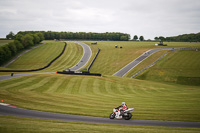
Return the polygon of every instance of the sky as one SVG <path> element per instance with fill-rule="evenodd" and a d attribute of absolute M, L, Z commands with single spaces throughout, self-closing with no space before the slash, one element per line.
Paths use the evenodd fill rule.
<path fill-rule="evenodd" d="M 15 33 L 15 34 L 20 31 L 60 31 L 83 32 L 96 32 L 100 33 L 105 32 L 118 32 L 127 33 L 131 35 L 131 39 L 135 35 L 140 36 L 144 36 L 145 39 L 153 39 L 157 36 L 162 36 L 166 37 L 192 33 L 196 33 L 200 32 L 200 0 L 0 0 L 0 38 L 5 38 L 7 34 L 11 31 Z"/>

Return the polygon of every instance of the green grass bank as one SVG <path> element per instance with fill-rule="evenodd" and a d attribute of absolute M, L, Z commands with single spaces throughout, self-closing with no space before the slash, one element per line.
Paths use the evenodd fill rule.
<path fill-rule="evenodd" d="M 18 70 L 27 70 L 40 68 L 45 66 L 61 53 L 62 50 L 64 46 L 64 42 L 48 41 L 43 41 L 46 43 L 26 53 L 19 57 L 19 58 L 6 68 L 1 67 L 0 69 L 5 70 L 3 69 Z M 81 59 L 83 52 L 83 50 L 81 46 L 77 44 L 71 42 L 67 42 L 68 45 L 67 46 L 65 51 L 63 55 L 58 59 L 49 67 L 48 68 L 41 71 L 39 72 L 52 72 L 61 71 L 68 68 L 73 66 Z"/>
<path fill-rule="evenodd" d="M 145 71 L 137 77 L 139 79 L 155 81 L 160 82 L 171 82 L 179 84 L 188 85 L 194 85 L 199 86 L 200 84 L 200 64 L 199 60 L 200 56 L 200 49 L 196 50 L 196 49 L 192 50 L 184 50 L 172 52 L 170 53 L 158 62 L 152 67 Z"/>
<path fill-rule="evenodd" d="M 171 85 L 149 81 L 137 80 L 128 78 L 108 77 L 77 76 L 53 74 L 44 74 L 42 75 L 35 75 L 22 77 L 6 80 L 0 82 L 1 89 L 0 90 L 0 98 L 4 100 L 4 102 L 19 106 L 17 107 L 32 109 L 45 111 L 89 116 L 108 117 L 113 108 L 117 107 L 123 101 L 127 102 L 128 107 L 134 107 L 133 118 L 136 119 L 162 120 L 183 121 L 200 121 L 200 113 L 199 115 L 200 107 L 200 100 L 199 96 L 200 94 L 199 87 L 178 85 L 175 84 Z"/>

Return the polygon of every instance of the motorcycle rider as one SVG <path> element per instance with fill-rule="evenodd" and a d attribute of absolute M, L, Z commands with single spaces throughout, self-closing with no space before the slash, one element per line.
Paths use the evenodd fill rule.
<path fill-rule="evenodd" d="M 115 109 L 119 109 L 120 112 L 120 115 L 119 116 L 122 116 L 124 113 L 125 110 L 127 110 L 128 108 L 127 105 L 125 104 L 125 102 L 122 102 L 122 104 Z M 120 107 L 122 107 L 121 109 Z M 119 108 L 120 108 L 120 109 Z"/>

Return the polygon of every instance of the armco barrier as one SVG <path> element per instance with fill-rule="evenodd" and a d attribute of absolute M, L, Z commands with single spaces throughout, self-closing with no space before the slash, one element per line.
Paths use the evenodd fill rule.
<path fill-rule="evenodd" d="M 101 74 L 97 73 L 81 72 L 69 71 L 65 71 L 61 72 L 57 71 L 56 73 L 58 74 L 62 74 L 75 75 L 83 75 L 96 76 L 101 76 Z"/>
<path fill-rule="evenodd" d="M 55 61 L 63 54 L 66 48 L 67 44 L 66 41 L 63 49 L 61 53 L 55 58 L 47 65 L 41 68 L 28 70 L 0 70 L 0 72 L 28 72 L 39 71 L 47 68 Z"/>
<path fill-rule="evenodd" d="M 89 71 L 97 57 L 100 51 L 99 47 L 98 50 L 94 58 L 89 66 L 87 70 L 89 73 Z"/>

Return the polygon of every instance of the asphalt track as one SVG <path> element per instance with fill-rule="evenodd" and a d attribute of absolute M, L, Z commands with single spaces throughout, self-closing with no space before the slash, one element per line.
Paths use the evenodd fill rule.
<path fill-rule="evenodd" d="M 131 62 L 127 65 L 114 74 L 112 75 L 115 76 L 122 77 L 132 69 L 135 67 L 144 60 L 151 55 L 156 52 L 162 50 L 170 50 L 174 48 L 160 48 L 158 49 L 152 49 L 147 51 L 140 56 L 136 59 Z"/>
<path fill-rule="evenodd" d="M 44 74 L 55 73 L 57 72 L 45 72 L 43 73 L 31 73 L 17 74 L 12 75 L 14 76 L 8 75 L 6 75 L 0 76 L 0 81 L 9 79 L 23 76 L 33 75 Z"/>
<path fill-rule="evenodd" d="M 83 47 L 83 51 L 84 51 L 83 55 L 80 61 L 74 66 L 70 68 L 68 68 L 72 71 L 76 71 L 85 66 L 89 60 L 92 54 L 91 48 L 86 44 L 81 42 L 71 41 L 78 44 L 82 46 Z"/>
<path fill-rule="evenodd" d="M 72 121 L 75 122 L 98 123 L 105 124 L 115 124 L 124 125 L 143 126 L 156 126 L 175 127 L 179 127 L 196 128 L 200 128 L 200 122 L 184 122 L 170 121 L 166 121 L 148 120 L 133 120 L 135 119 L 127 120 L 122 120 L 124 119 L 118 120 L 116 119 L 112 120 L 108 118 L 93 117 L 85 116 L 72 115 L 55 113 L 46 112 L 31 110 L 24 109 L 13 107 L 8 106 L 0 105 L 0 115 L 5 115 L 30 118 L 35 118 L 51 120 Z M 134 117 L 134 112 L 133 115 Z M 108 115 L 109 117 L 109 114 Z"/>

